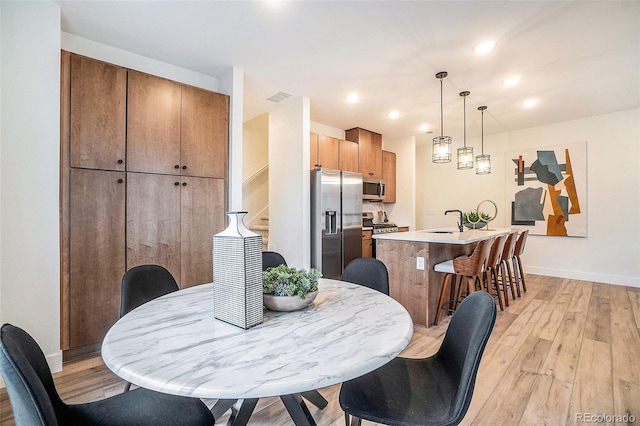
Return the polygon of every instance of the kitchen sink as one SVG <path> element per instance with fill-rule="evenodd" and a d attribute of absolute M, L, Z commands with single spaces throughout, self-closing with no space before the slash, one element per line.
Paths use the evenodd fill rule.
<path fill-rule="evenodd" d="M 422 232 L 428 233 L 445 234 L 452 234 L 456 231 L 446 230 L 428 230 Z"/>

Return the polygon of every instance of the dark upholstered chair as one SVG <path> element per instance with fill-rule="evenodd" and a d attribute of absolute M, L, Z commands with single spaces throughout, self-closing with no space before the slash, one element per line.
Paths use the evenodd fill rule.
<path fill-rule="evenodd" d="M 287 265 L 286 261 L 282 255 L 276 252 L 270 251 L 262 251 L 262 270 L 265 271 L 270 267 L 275 267 L 281 265 Z"/>
<path fill-rule="evenodd" d="M 376 370 L 363 376 L 343 383 L 339 397 L 340 404 L 345 413 L 345 419 L 348 426 L 350 416 L 354 416 L 355 425 L 362 419 L 384 424 L 403 425 L 455 425 L 460 423 L 464 417 L 471 401 L 478 369 L 482 355 L 494 325 L 497 311 L 493 298 L 487 292 L 479 291 L 467 296 L 454 313 L 441 346 L 437 353 L 431 357 L 422 359 L 413 359 L 398 357 Z"/>
<path fill-rule="evenodd" d="M 159 265 L 141 265 L 132 268 L 125 272 L 122 282 L 121 291 L 120 318 L 121 317 L 141 305 L 160 296 L 179 290 L 179 288 L 172 274 L 166 269 Z M 125 384 L 125 392 L 130 391 L 131 383 Z"/>
<path fill-rule="evenodd" d="M 121 293 L 120 316 L 123 316 L 132 310 L 145 303 L 156 298 L 178 290 L 179 288 L 172 274 L 166 269 L 159 265 L 140 265 L 130 269 L 124 274 L 121 289 Z"/>
<path fill-rule="evenodd" d="M 388 272 L 386 266 L 380 260 L 373 258 L 367 258 L 361 257 L 353 260 L 345 267 L 340 280 L 361 285 L 377 290 L 389 296 L 389 285 Z"/>
<path fill-rule="evenodd" d="M 94 402 L 68 405 L 63 402 L 56 390 L 53 378 L 42 350 L 29 334 L 23 330 L 10 324 L 4 324 L 0 329 L 0 371 L 6 385 L 16 426 L 57 425 L 154 425 L 214 425 L 214 417 L 205 404 L 198 399 L 168 395 L 144 389 L 139 389 Z"/>

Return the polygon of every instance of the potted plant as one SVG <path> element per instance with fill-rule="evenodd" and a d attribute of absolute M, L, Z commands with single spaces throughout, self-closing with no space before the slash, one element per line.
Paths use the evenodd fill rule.
<path fill-rule="evenodd" d="M 480 229 L 487 225 L 487 221 L 491 217 L 486 213 L 482 212 L 478 212 L 474 210 L 462 214 L 462 219 L 464 226 L 470 229 Z"/>
<path fill-rule="evenodd" d="M 319 271 L 313 268 L 308 270 L 291 268 L 285 265 L 280 265 L 268 269 L 262 273 L 263 291 L 263 296 L 264 304 L 269 310 L 284 311 L 291 311 L 300 309 L 311 304 L 317 295 L 318 287 L 318 280 L 322 275 Z"/>

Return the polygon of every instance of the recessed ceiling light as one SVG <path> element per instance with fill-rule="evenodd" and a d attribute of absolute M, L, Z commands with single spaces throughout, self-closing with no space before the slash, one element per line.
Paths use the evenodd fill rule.
<path fill-rule="evenodd" d="M 392 119 L 396 119 L 398 118 L 400 114 L 399 111 L 395 110 L 390 112 L 389 111 L 388 117 Z"/>
<path fill-rule="evenodd" d="M 474 50 L 477 54 L 486 54 L 490 52 L 494 47 L 496 42 L 492 41 L 488 41 L 480 44 L 475 47 Z"/>
<path fill-rule="evenodd" d="M 349 96 L 346 97 L 346 101 L 350 103 L 354 103 L 358 101 L 359 100 L 359 96 L 357 93 L 353 92 L 347 95 Z"/>
<path fill-rule="evenodd" d="M 423 132 L 425 132 L 429 130 L 429 125 L 427 124 L 422 124 L 419 126 L 419 130 Z"/>
<path fill-rule="evenodd" d="M 529 99 L 525 101 L 524 101 L 522 105 L 526 108 L 530 108 L 534 106 L 538 103 L 538 99 Z"/>
<path fill-rule="evenodd" d="M 513 86 L 517 84 L 518 84 L 521 79 L 521 77 L 517 75 L 516 75 L 503 80 L 503 84 L 506 86 Z"/>

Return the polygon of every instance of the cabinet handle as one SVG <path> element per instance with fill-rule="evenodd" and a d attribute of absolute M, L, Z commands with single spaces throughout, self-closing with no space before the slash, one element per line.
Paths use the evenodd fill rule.
<path fill-rule="evenodd" d="M 186 164 L 185 166 L 184 164 L 182 167 L 183 170 L 186 170 L 187 168 Z"/>
<path fill-rule="evenodd" d="M 187 186 L 187 184 L 188 183 L 184 182 L 183 181 L 182 186 Z"/>
<path fill-rule="evenodd" d="M 121 179 L 116 180 L 118 181 L 116 182 L 120 184 L 124 182 L 124 180 L 120 178 Z"/>
<path fill-rule="evenodd" d="M 175 186 L 179 186 L 181 184 L 179 182 L 175 182 L 174 184 Z"/>
<path fill-rule="evenodd" d="M 118 159 L 117 162 L 119 164 L 123 164 L 124 161 L 122 159 Z"/>
<path fill-rule="evenodd" d="M 179 169 L 180 167 L 177 163 L 174 167 L 175 169 Z"/>

